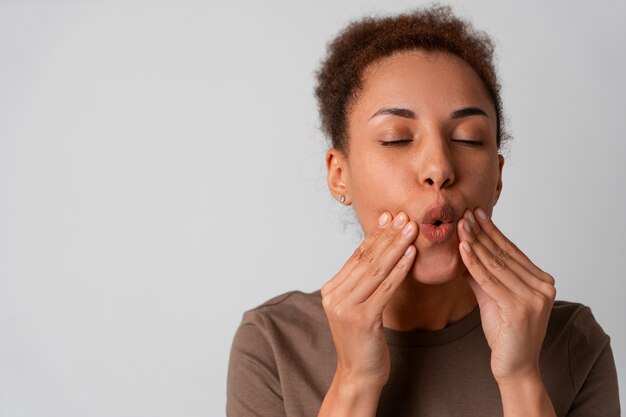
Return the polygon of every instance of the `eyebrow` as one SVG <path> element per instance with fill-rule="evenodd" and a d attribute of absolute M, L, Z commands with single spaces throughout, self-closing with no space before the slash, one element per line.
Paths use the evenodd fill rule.
<path fill-rule="evenodd" d="M 408 109 L 402 108 L 397 108 L 382 108 L 375 112 L 370 118 L 370 120 L 375 117 L 382 115 L 392 115 L 401 117 L 409 119 L 416 119 L 416 116 L 414 112 Z M 487 113 L 479 107 L 468 107 L 459 109 L 452 112 L 450 116 L 451 119 L 457 119 L 476 115 L 488 117 Z"/>
<path fill-rule="evenodd" d="M 381 108 L 373 114 L 370 118 L 370 120 L 375 117 L 382 115 L 393 115 L 409 119 L 415 119 L 416 117 L 415 113 L 409 109 L 401 108 Z"/>
<path fill-rule="evenodd" d="M 484 116 L 488 118 L 488 116 L 486 112 L 480 108 L 476 107 L 466 107 L 468 108 L 463 108 L 455 111 L 451 113 L 451 117 L 452 119 L 456 119 L 465 117 L 478 115 L 480 116 Z"/>

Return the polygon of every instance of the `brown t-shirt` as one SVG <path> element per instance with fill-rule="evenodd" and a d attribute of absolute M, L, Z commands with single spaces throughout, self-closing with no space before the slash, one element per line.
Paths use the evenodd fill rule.
<path fill-rule="evenodd" d="M 336 353 L 323 308 L 319 291 L 308 294 L 296 291 L 283 294 L 244 314 L 243 320 L 234 338 L 229 365 L 227 399 L 227 416 L 232 417 L 254 416 L 273 417 L 316 417 L 332 380 L 336 366 Z M 385 329 L 391 356 L 391 374 L 380 398 L 377 415 L 394 417 L 427 416 L 454 416 L 473 417 L 502 416 L 502 406 L 498 388 L 490 369 L 490 351 L 482 330 L 479 312 L 478 307 L 466 317 L 439 331 L 415 331 L 405 332 Z M 541 354 L 540 364 L 543 381 L 558 416 L 581 417 L 599 416 L 619 417 L 620 411 L 616 371 L 609 338 L 595 320 L 589 308 L 577 303 L 556 301 L 553 308 Z"/>

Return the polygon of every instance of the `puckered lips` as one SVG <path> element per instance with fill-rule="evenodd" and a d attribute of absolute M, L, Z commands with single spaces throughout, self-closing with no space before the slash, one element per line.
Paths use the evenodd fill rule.
<path fill-rule="evenodd" d="M 424 234 L 427 239 L 435 244 L 442 243 L 450 239 L 454 232 L 457 219 L 456 213 L 453 207 L 449 205 L 439 205 L 427 209 L 423 215 L 420 227 L 420 234 Z"/>

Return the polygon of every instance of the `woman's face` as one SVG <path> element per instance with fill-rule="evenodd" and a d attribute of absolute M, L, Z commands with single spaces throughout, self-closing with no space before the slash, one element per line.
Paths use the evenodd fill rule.
<path fill-rule="evenodd" d="M 457 221 L 467 208 L 481 208 L 490 214 L 502 188 L 501 175 L 504 160 L 498 153 L 496 142 L 497 119 L 494 106 L 481 80 L 471 67 L 461 59 L 451 54 L 416 51 L 402 52 L 370 65 L 364 72 L 362 89 L 348 112 L 348 156 L 333 148 L 327 154 L 328 181 L 333 194 L 346 196 L 353 207 L 366 236 L 376 230 L 378 217 L 386 210 L 393 215 L 404 212 L 418 224 L 419 232 L 416 241 L 417 255 L 410 274 L 417 281 L 430 284 L 445 283 L 460 275 L 465 269 L 458 250 Z"/>

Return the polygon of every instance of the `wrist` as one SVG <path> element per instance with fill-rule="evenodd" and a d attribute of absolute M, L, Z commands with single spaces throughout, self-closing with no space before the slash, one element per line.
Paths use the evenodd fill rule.
<path fill-rule="evenodd" d="M 336 373 L 334 378 L 322 404 L 318 417 L 358 416 L 369 417 L 375 417 L 382 388 L 379 384 L 375 384 L 363 379 L 352 378 Z"/>
<path fill-rule="evenodd" d="M 359 370 L 346 366 L 340 362 L 338 362 L 333 380 L 333 384 L 336 382 L 351 389 L 359 391 L 376 392 L 380 393 L 381 392 L 389 377 L 389 372 L 382 371 L 376 372 Z"/>
<path fill-rule="evenodd" d="M 341 392 L 347 396 L 354 396 L 359 395 L 362 393 L 366 395 L 374 395 L 379 396 L 386 382 L 382 382 L 375 378 L 360 377 L 347 373 L 342 372 L 338 369 L 333 379 L 332 384 L 333 385 L 340 389 Z"/>
<path fill-rule="evenodd" d="M 555 416 L 554 408 L 543 383 L 541 376 L 538 370 L 537 371 L 514 377 L 497 379 L 497 381 L 501 396 L 504 415 L 506 417 L 523 416 L 527 417 L 532 416 L 551 417 Z"/>
<path fill-rule="evenodd" d="M 542 384 L 541 372 L 538 366 L 537 366 L 518 372 L 514 375 L 500 376 L 493 375 L 500 389 L 517 386 L 520 384 L 528 385 L 532 385 L 538 383 Z"/>

